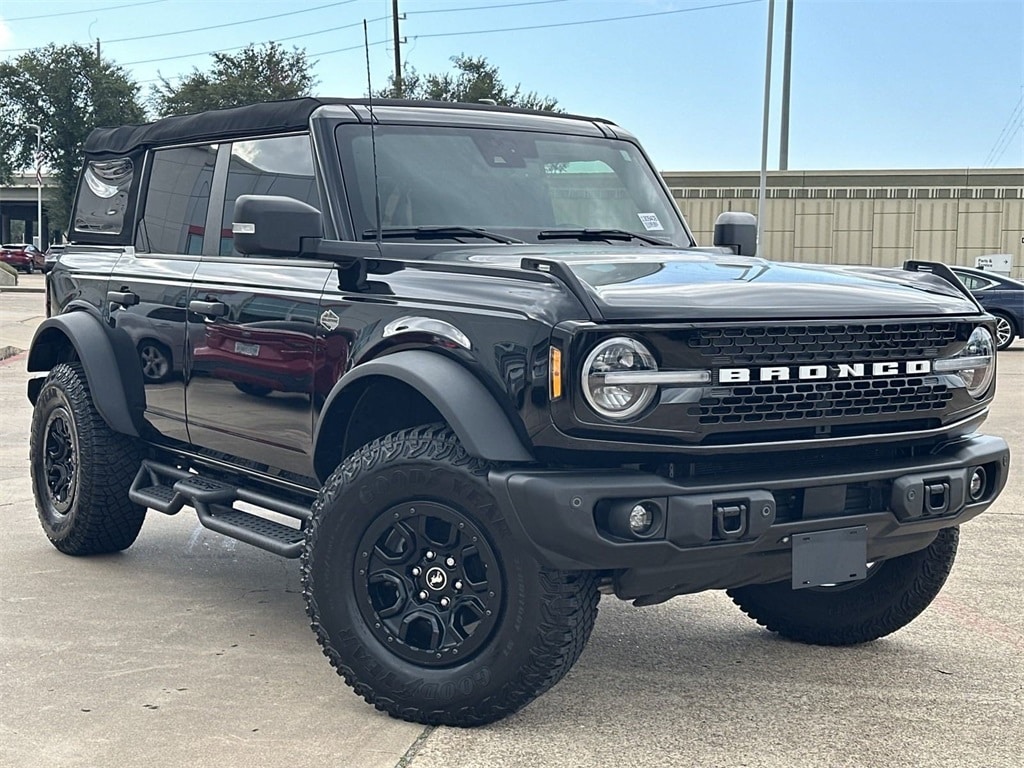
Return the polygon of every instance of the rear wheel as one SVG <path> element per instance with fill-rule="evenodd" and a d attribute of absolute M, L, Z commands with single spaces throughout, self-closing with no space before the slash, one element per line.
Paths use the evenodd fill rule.
<path fill-rule="evenodd" d="M 933 543 L 926 549 L 874 564 L 865 580 L 829 587 L 793 590 L 788 581 L 762 585 L 754 585 L 728 590 L 728 594 L 746 614 L 768 629 L 792 640 L 819 645 L 851 645 L 871 641 L 891 633 L 907 625 L 929 605 L 941 589 L 953 565 L 958 543 L 958 528 L 948 528 L 941 530 Z"/>
<path fill-rule="evenodd" d="M 469 456 L 449 429 L 436 425 L 395 432 L 358 450 L 328 479 L 315 506 L 302 560 L 303 586 L 312 626 L 331 663 L 363 699 L 392 716 L 421 723 L 472 726 L 495 721 L 521 708 L 559 681 L 581 655 L 597 615 L 598 591 L 593 574 L 545 570 L 519 547 L 490 492 L 486 477 L 490 465 Z"/>
<path fill-rule="evenodd" d="M 996 333 L 997 350 L 1002 350 L 1008 348 L 1013 342 L 1016 336 L 1016 331 L 1013 320 L 1006 314 L 999 312 L 991 313 L 997 318 Z"/>
<path fill-rule="evenodd" d="M 125 549 L 135 541 L 143 522 L 146 509 L 129 501 L 128 491 L 141 462 L 141 456 L 134 440 L 112 431 L 95 409 L 84 373 L 78 364 L 59 364 L 51 371 L 38 396 L 33 414 L 30 442 L 31 475 L 38 514 L 46 535 L 57 549 L 67 554 L 82 555 L 116 552 Z"/>

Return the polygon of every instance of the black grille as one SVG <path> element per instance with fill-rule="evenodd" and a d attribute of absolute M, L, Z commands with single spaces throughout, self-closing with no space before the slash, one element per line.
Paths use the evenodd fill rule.
<path fill-rule="evenodd" d="M 934 358 L 959 337 L 967 338 L 958 328 L 959 322 L 924 322 L 766 325 L 762 326 L 707 328 L 696 329 L 687 342 L 690 348 L 709 360 L 712 365 L 783 365 L 789 363 L 832 363 L 865 360 L 871 361 Z"/>
<path fill-rule="evenodd" d="M 879 380 L 838 381 L 797 383 L 769 383 L 723 389 L 711 389 L 689 412 L 703 425 L 762 424 L 883 416 L 889 414 L 905 416 L 909 414 L 920 415 L 943 410 L 953 395 L 944 384 L 918 377 L 898 377 Z"/>

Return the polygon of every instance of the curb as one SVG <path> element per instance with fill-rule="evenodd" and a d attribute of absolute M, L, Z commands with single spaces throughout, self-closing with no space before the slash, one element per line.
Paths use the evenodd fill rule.
<path fill-rule="evenodd" d="M 0 293 L 8 292 L 15 293 L 45 293 L 45 287 L 32 287 L 10 286 L 0 286 Z"/>

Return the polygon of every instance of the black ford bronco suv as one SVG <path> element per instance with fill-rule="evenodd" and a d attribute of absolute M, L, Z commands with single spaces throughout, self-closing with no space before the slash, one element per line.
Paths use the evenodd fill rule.
<path fill-rule="evenodd" d="M 742 611 L 764 626 L 793 640 L 834 646 L 870 641 L 907 625 L 936 596 L 953 564 L 960 525 L 989 507 L 1004 486 L 1010 457 L 1004 440 L 976 433 L 994 396 L 995 324 L 945 266 L 921 261 L 886 271 L 773 263 L 755 256 L 755 226 L 749 214 L 723 213 L 713 247 L 699 248 L 663 182 L 632 135 L 605 120 L 477 105 L 302 99 L 178 117 L 91 133 L 71 223 L 72 243 L 48 278 L 48 314 L 30 348 L 31 478 L 43 529 L 56 548 L 73 556 L 122 550 L 134 542 L 148 509 L 172 515 L 189 506 L 207 528 L 301 563 L 303 592 L 314 632 L 331 663 L 360 696 L 393 716 L 424 723 L 477 725 L 509 715 L 555 684 L 580 656 L 595 621 L 600 591 L 642 605 L 708 589 L 726 589 Z"/>

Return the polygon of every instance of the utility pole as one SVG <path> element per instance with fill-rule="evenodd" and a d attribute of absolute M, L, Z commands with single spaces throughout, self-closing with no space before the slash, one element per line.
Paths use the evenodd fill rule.
<path fill-rule="evenodd" d="M 97 37 L 95 46 L 97 62 L 101 59 L 101 45 L 100 38 Z"/>
<path fill-rule="evenodd" d="M 36 131 L 37 135 L 37 146 L 35 158 L 35 174 L 37 190 L 37 219 L 38 247 L 41 251 L 43 248 L 43 234 L 42 201 L 41 152 L 41 126 L 37 124 L 27 124 L 28 127 Z"/>
<path fill-rule="evenodd" d="M 766 52 L 765 81 L 763 113 L 762 151 L 760 177 L 757 222 L 757 240 L 759 252 L 762 241 L 762 234 L 764 227 L 764 215 L 766 192 L 767 163 L 770 104 L 773 27 L 775 0 L 769 0 Z"/>
<path fill-rule="evenodd" d="M 403 89 L 400 46 L 401 42 L 399 24 L 399 17 L 398 0 L 392 0 L 393 39 L 394 47 L 394 65 L 395 69 L 394 80 L 395 95 L 399 98 L 403 98 Z"/>
<path fill-rule="evenodd" d="M 780 170 L 788 170 L 789 139 L 790 107 L 790 87 L 792 40 L 792 29 L 793 7 L 794 0 L 787 0 L 785 26 L 784 55 L 784 66 L 782 88 L 781 123 L 779 166 Z"/>

